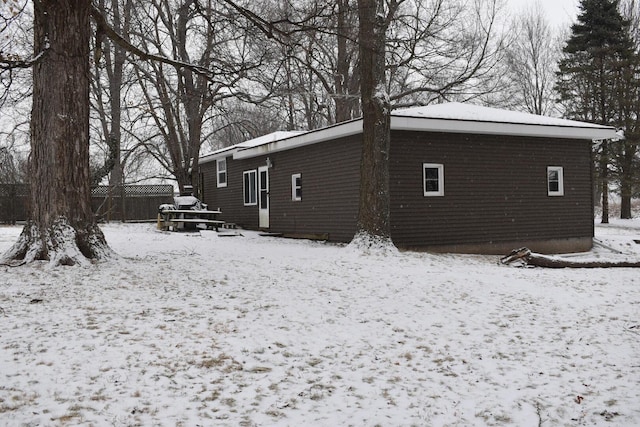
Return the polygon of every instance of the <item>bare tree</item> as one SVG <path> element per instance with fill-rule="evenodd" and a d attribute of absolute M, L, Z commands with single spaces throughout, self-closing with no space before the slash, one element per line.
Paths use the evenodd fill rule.
<path fill-rule="evenodd" d="M 359 117 L 359 87 L 357 29 L 357 8 L 355 0 L 335 0 L 329 1 L 312 0 L 304 2 L 268 2 L 264 4 L 259 16 L 237 2 L 227 1 L 266 35 L 268 42 L 263 43 L 263 49 L 271 50 L 272 66 L 262 68 L 269 74 L 269 68 L 273 68 L 273 75 L 268 77 L 264 87 L 273 84 L 271 100 L 280 100 L 280 107 L 287 117 L 286 128 L 290 130 L 303 128 L 312 129 Z"/>
<path fill-rule="evenodd" d="M 109 184 L 115 187 L 120 186 L 124 183 L 121 151 L 122 147 L 122 120 L 124 75 L 126 56 L 126 52 L 124 48 L 114 43 L 102 34 L 100 27 L 98 27 L 96 33 L 93 60 L 93 77 L 91 81 L 92 94 L 95 101 L 93 109 L 97 114 L 101 129 L 100 133 L 106 142 L 106 155 L 103 164 L 92 177 L 92 181 L 97 184 L 103 177 L 109 174 Z M 127 38 L 129 31 L 131 15 L 134 4 L 133 0 L 110 0 L 109 5 L 103 0 L 99 0 L 97 8 L 105 16 L 111 15 L 111 27 L 117 32 Z"/>
<path fill-rule="evenodd" d="M 260 64 L 261 58 L 253 58 L 250 34 L 235 25 L 226 8 L 211 0 L 204 2 L 189 0 L 174 2 L 166 0 L 152 0 L 138 17 L 130 37 L 147 51 L 175 58 L 184 63 L 194 63 L 208 70 L 208 74 L 199 73 L 190 68 L 172 66 L 157 62 L 137 63 L 135 67 L 142 96 L 146 102 L 145 113 L 158 129 L 158 135 L 166 149 L 159 149 L 158 144 L 148 144 L 149 151 L 175 177 L 181 190 L 187 185 L 197 186 L 197 174 L 200 149 L 210 130 L 215 128 L 211 121 L 214 114 L 212 108 L 221 101 L 243 93 L 242 83 L 253 68 Z"/>
<path fill-rule="evenodd" d="M 543 10 L 538 0 L 527 8 L 523 14 L 515 18 L 511 29 L 515 35 L 506 49 L 506 75 L 508 82 L 511 106 L 533 114 L 544 115 L 551 115 L 556 107 L 556 95 L 554 89 L 556 71 L 561 49 Z"/>
<path fill-rule="evenodd" d="M 31 70 L 33 47 L 33 12 L 29 0 L 15 0 L 0 3 L 0 132 L 16 139 L 11 144 L 14 150 L 28 145 L 29 112 L 31 103 L 31 83 L 32 79 Z"/>
<path fill-rule="evenodd" d="M 29 85 L 30 75 L 30 68 L 35 58 L 31 58 L 33 31 L 32 23 L 33 19 L 32 9 L 28 0 L 4 1 L 0 6 L 0 55 L 0 108 L 7 101 L 12 104 L 30 95 Z"/>
<path fill-rule="evenodd" d="M 494 92 L 501 72 L 498 66 L 503 57 L 503 36 L 496 21 L 499 11 L 500 0 L 481 0 L 470 2 L 455 0 L 402 0 L 394 17 L 389 23 L 386 34 L 386 59 L 387 88 L 393 108 L 426 104 L 439 100 L 453 98 L 465 100 Z M 295 102 L 299 109 L 315 107 L 317 111 L 326 108 L 327 124 L 357 118 L 360 114 L 360 86 L 358 22 L 358 4 L 353 0 L 335 0 L 331 2 L 308 2 L 295 8 L 288 3 L 287 13 L 258 22 L 276 39 L 288 47 L 287 54 L 304 67 L 295 73 L 299 79 L 295 86 L 298 92 L 289 106 Z M 302 95 L 309 94 L 321 101 L 314 104 Z M 319 124 L 307 119 L 308 127 Z"/>
<path fill-rule="evenodd" d="M 307 83 L 308 91 L 314 91 L 314 98 L 323 100 L 310 108 L 326 110 L 326 123 L 308 123 L 310 128 L 350 120 L 360 116 L 360 87 L 358 31 L 358 8 L 355 0 L 334 0 L 319 18 L 319 22 L 315 28 L 307 28 L 298 39 L 296 47 L 289 45 L 290 54 L 301 67 L 297 73 L 310 83 L 315 82 L 315 87 Z M 315 6 L 314 10 L 320 10 L 319 6 Z M 301 81 L 301 86 L 306 85 Z"/>
<path fill-rule="evenodd" d="M 282 110 L 278 104 L 269 104 L 275 108 L 266 108 L 264 104 L 258 105 L 248 103 L 238 99 L 229 99 L 218 106 L 219 113 L 214 120 L 216 127 L 212 133 L 212 137 L 206 141 L 207 148 L 211 150 L 215 150 L 240 143 L 255 138 L 283 129 L 288 119 L 281 114 Z"/>
<path fill-rule="evenodd" d="M 462 101 L 472 99 L 493 91 L 499 81 L 499 65 L 503 58 L 504 34 L 500 32 L 498 22 L 501 2 L 497 0 L 476 0 L 471 2 L 454 0 L 406 0 L 401 6 L 390 24 L 387 36 L 387 62 L 390 98 L 394 108 L 416 105 L 425 105 L 436 101 L 454 99 Z"/>

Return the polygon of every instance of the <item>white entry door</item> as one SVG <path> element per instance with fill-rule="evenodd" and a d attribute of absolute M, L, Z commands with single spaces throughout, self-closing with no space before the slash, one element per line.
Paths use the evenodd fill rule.
<path fill-rule="evenodd" d="M 269 228 L 269 185 L 268 166 L 263 166 L 258 168 L 258 193 L 259 215 L 259 228 Z"/>

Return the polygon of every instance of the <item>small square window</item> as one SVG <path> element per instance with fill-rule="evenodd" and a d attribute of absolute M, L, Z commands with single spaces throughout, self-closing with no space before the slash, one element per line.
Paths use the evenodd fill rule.
<path fill-rule="evenodd" d="M 227 171 L 226 158 L 222 158 L 224 159 L 218 159 L 217 162 L 217 187 L 226 187 L 227 185 Z"/>
<path fill-rule="evenodd" d="M 301 184 L 301 174 L 299 173 L 297 174 L 293 174 L 291 178 L 291 189 L 292 201 L 301 201 L 302 199 Z"/>
<path fill-rule="evenodd" d="M 423 188 L 424 196 L 444 196 L 444 164 L 423 163 Z"/>
<path fill-rule="evenodd" d="M 547 174 L 548 196 L 563 196 L 564 194 L 563 171 L 563 167 L 555 166 L 548 166 L 547 169 Z"/>

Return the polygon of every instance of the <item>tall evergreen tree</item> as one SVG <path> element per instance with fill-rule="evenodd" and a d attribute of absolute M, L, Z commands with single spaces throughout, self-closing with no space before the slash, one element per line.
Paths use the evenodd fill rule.
<path fill-rule="evenodd" d="M 623 107 L 631 96 L 630 89 L 633 85 L 634 73 L 630 71 L 637 63 L 633 40 L 631 39 L 629 22 L 623 18 L 619 11 L 619 0 L 581 0 L 577 22 L 571 26 L 571 34 L 563 50 L 564 57 L 559 64 L 557 89 L 566 114 L 569 118 L 594 122 L 601 124 L 624 128 L 627 123 L 625 115 L 626 111 Z M 608 197 L 610 174 L 609 165 L 613 158 L 611 151 L 613 147 L 610 141 L 603 141 L 596 149 L 597 173 L 602 195 L 602 222 L 607 224 L 609 215 Z M 635 145 L 624 142 L 621 149 L 625 151 L 635 150 Z M 627 174 L 633 172 L 628 169 Z"/>

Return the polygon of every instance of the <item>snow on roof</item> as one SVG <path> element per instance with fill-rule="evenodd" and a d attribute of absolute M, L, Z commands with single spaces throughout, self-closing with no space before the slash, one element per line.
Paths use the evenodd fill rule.
<path fill-rule="evenodd" d="M 392 116 L 412 117 L 483 122 L 503 123 L 535 125 L 577 127 L 598 128 L 606 128 L 606 126 L 533 114 L 475 105 L 455 102 L 450 103 L 436 104 L 397 110 L 392 112 Z"/>
<path fill-rule="evenodd" d="M 284 139 L 304 133 L 304 131 L 276 131 L 269 134 L 265 135 L 237 144 L 237 147 L 242 148 L 249 148 L 264 144 L 266 143 L 278 141 Z"/>
<path fill-rule="evenodd" d="M 523 136 L 551 139 L 579 139 L 588 140 L 611 139 L 619 137 L 613 127 L 493 108 L 453 102 L 393 111 L 391 115 L 391 130 L 477 134 Z M 311 131 L 292 134 L 282 138 L 276 138 L 271 134 L 237 145 L 233 153 L 235 159 L 247 158 L 295 148 L 362 133 L 362 118 Z"/>
<path fill-rule="evenodd" d="M 234 152 L 242 149 L 246 149 L 266 144 L 295 136 L 305 132 L 306 131 L 277 131 L 230 146 L 214 151 L 204 156 L 200 159 L 199 163 L 203 163 L 222 157 L 221 154 L 225 154 L 230 152 Z"/>

